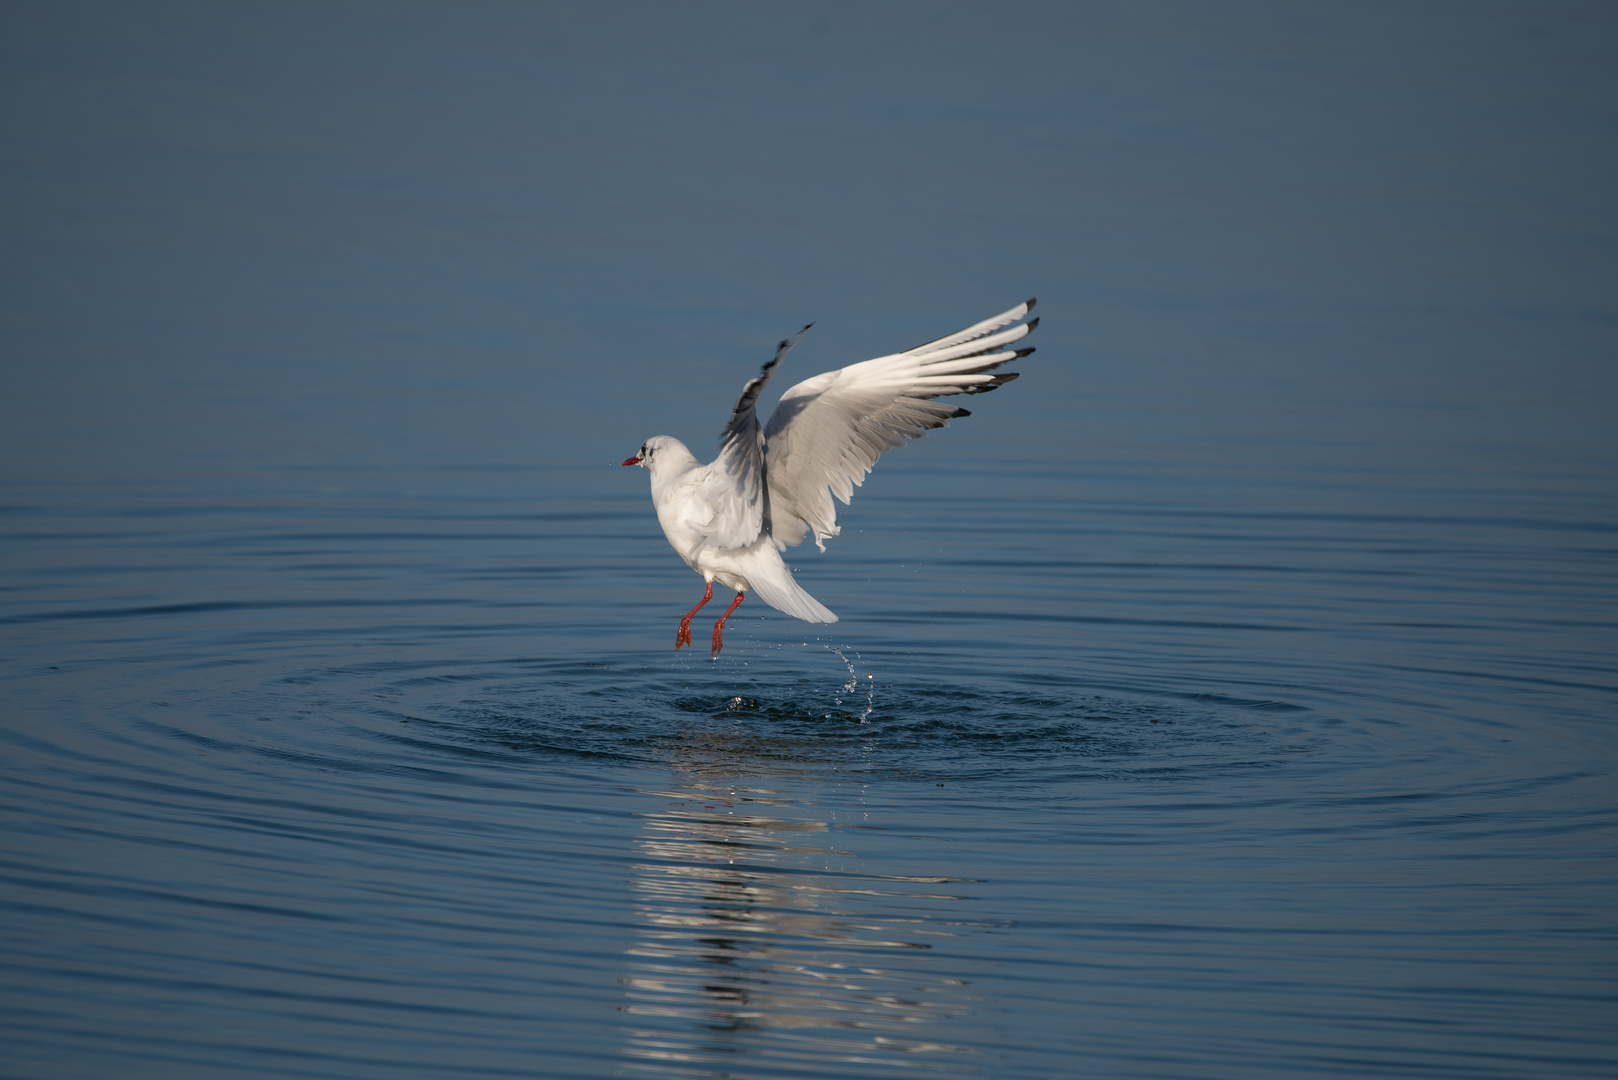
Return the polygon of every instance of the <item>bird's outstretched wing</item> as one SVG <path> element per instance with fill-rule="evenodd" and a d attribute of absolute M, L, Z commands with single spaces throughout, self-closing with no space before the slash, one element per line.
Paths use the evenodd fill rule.
<path fill-rule="evenodd" d="M 756 417 L 755 405 L 765 386 L 784 357 L 803 337 L 813 324 L 808 324 L 792 338 L 780 342 L 772 359 L 763 366 L 760 375 L 746 383 L 734 408 L 732 418 L 719 439 L 720 452 L 712 465 L 711 489 L 706 493 L 715 513 L 709 526 L 713 542 L 724 548 L 748 547 L 770 528 L 769 490 L 765 480 L 765 437 Z"/>
<path fill-rule="evenodd" d="M 970 415 L 966 410 L 934 400 L 940 397 L 988 392 L 1018 377 L 1016 373 L 990 374 L 1005 362 L 1032 353 L 1034 349 L 1006 349 L 1037 327 L 1038 319 L 1017 325 L 1035 305 L 1034 299 L 954 334 L 897 354 L 881 357 L 822 374 L 793 386 L 784 394 L 764 431 L 769 523 L 775 542 L 782 548 L 800 543 L 810 530 L 818 547 L 839 534 L 832 494 L 846 505 L 882 453 L 945 424 L 949 418 Z"/>

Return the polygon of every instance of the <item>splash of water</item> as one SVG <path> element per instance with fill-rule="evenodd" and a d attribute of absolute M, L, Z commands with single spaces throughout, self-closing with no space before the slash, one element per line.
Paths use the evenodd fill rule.
<path fill-rule="evenodd" d="M 834 703 L 840 707 L 843 703 L 844 697 L 855 694 L 861 682 L 854 662 L 849 659 L 842 647 L 828 644 L 824 646 L 838 656 L 847 667 L 850 676 L 834 699 Z M 865 682 L 866 690 L 866 700 L 865 707 L 859 718 L 860 723 L 866 723 L 874 710 L 874 674 L 867 673 Z M 859 652 L 850 649 L 856 660 L 861 659 Z"/>

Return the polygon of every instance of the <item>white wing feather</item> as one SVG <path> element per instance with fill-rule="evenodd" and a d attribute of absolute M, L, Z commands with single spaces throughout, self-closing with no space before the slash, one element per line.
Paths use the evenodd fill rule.
<path fill-rule="evenodd" d="M 798 544 L 811 529 L 818 547 L 839 534 L 832 494 L 846 505 L 882 453 L 946 424 L 948 418 L 969 415 L 968 411 L 933 400 L 940 397 L 987 392 L 1018 377 L 1016 373 L 989 374 L 1005 362 L 1035 351 L 1005 349 L 1035 329 L 1038 319 L 1001 331 L 1024 318 L 1035 303 L 1031 300 L 954 334 L 903 352 L 862 362 L 800 382 L 785 393 L 761 436 L 767 460 L 765 524 L 779 548 Z M 755 397 L 789 343 L 758 379 L 747 385 Z M 734 417 L 725 439 L 741 432 Z"/>
<path fill-rule="evenodd" d="M 777 366 L 810 329 L 810 323 L 790 339 L 781 341 L 772 360 L 764 365 L 759 375 L 744 385 L 730 421 L 720 439 L 720 453 L 708 467 L 708 474 L 701 481 L 704 497 L 698 502 L 713 507 L 713 516 L 704 529 L 716 545 L 724 549 L 745 548 L 770 529 L 769 490 L 766 481 L 765 436 L 756 418 L 755 403 Z"/>

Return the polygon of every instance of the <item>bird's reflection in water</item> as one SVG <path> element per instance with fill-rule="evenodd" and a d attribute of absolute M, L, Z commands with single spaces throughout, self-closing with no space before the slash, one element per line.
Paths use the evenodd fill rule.
<path fill-rule="evenodd" d="M 627 1046 L 628 1064 L 637 1071 L 676 1077 L 884 1076 L 905 1068 L 928 1075 L 969 1075 L 975 1072 L 965 1047 L 950 1042 L 945 1024 L 971 1014 L 966 984 L 935 970 L 934 944 L 955 935 L 945 922 L 950 878 L 884 876 L 859 872 L 854 855 L 834 844 L 833 826 L 781 794 L 691 769 L 673 790 L 644 793 L 657 809 L 647 812 L 633 882 L 643 926 L 630 952 L 626 1011 L 635 1018 Z"/>

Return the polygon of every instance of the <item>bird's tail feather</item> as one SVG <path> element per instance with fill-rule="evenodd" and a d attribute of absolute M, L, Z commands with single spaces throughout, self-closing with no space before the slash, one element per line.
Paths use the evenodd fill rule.
<path fill-rule="evenodd" d="M 838 617 L 799 586 L 792 578 L 789 570 L 784 574 L 761 574 L 751 577 L 749 581 L 757 597 L 772 607 L 801 620 L 814 623 L 834 623 L 838 621 Z"/>

